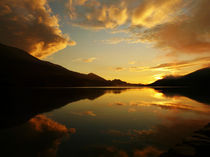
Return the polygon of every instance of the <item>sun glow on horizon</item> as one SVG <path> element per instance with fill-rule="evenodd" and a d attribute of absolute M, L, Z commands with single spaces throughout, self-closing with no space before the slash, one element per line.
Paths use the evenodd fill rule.
<path fill-rule="evenodd" d="M 163 79 L 163 75 L 161 74 L 155 74 L 157 75 L 153 75 L 153 78 L 157 80 Z"/>
<path fill-rule="evenodd" d="M 0 43 L 13 46 L 24 50 L 36 57 L 61 65 L 70 70 L 82 73 L 95 73 L 106 79 L 120 79 L 127 82 L 134 83 L 142 83 L 147 84 L 163 78 L 164 75 L 184 74 L 189 73 L 204 67 L 209 66 L 210 58 L 210 32 L 209 21 L 210 13 L 209 8 L 210 4 L 210 0 L 194 0 L 190 1 L 182 0 L 119 0 L 115 1 L 101 0 L 70 0 L 52 1 L 48 0 L 40 1 L 35 1 L 25 0 L 18 3 L 14 0 L 3 0 L 0 4 L 0 14 L 1 30 Z"/>

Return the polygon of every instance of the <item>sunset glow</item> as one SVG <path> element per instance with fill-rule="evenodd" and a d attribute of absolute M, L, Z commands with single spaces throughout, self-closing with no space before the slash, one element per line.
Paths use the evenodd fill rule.
<path fill-rule="evenodd" d="M 1 117 L 0 133 L 2 157 L 153 157 L 205 157 L 210 156 L 210 31 L 210 0 L 0 0 L 0 50 L 1 80 L 2 92 L 1 96 L 2 106 L 0 112 Z"/>
<path fill-rule="evenodd" d="M 36 57 L 45 60 L 58 64 L 70 70 L 82 73 L 94 73 L 106 79 L 120 79 L 132 83 L 149 83 L 162 78 L 166 75 L 183 75 L 194 71 L 201 68 L 209 66 L 210 58 L 209 54 L 210 50 L 210 24 L 209 20 L 210 14 L 210 0 L 117 0 L 113 1 L 103 0 L 61 0 L 57 1 L 41 0 L 26 0 L 22 1 L 10 0 L 4 0 L 0 2 L 0 20 L 1 24 L 0 33 L 1 33 L 0 42 L 4 44 L 17 47 L 25 50 Z"/>

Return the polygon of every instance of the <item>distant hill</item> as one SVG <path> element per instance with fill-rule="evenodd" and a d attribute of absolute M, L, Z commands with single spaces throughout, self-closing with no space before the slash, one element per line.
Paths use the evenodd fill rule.
<path fill-rule="evenodd" d="M 143 86 L 143 84 L 134 84 L 128 83 L 124 81 L 122 81 L 119 79 L 115 79 L 111 81 L 109 81 L 112 85 L 113 86 Z"/>
<path fill-rule="evenodd" d="M 22 50 L 12 47 L 0 44 L 0 67 L 1 65 L 0 79 L 3 86 L 25 86 L 48 87 L 70 87 L 93 86 L 124 86 L 135 85 L 133 84 L 129 84 L 120 80 L 116 81 L 117 80 L 110 81 L 103 78 L 97 75 L 92 73 L 86 74 L 79 73 L 77 72 L 71 71 L 59 65 L 37 59 L 26 52 Z"/>
<path fill-rule="evenodd" d="M 154 83 L 150 84 L 150 86 L 179 86 L 196 87 L 210 87 L 210 67 L 206 68 L 204 68 L 191 73 L 183 76 L 178 77 L 170 76 L 164 78 L 160 80 L 155 81 Z"/>
<path fill-rule="evenodd" d="M 93 73 L 89 73 L 88 75 L 87 73 L 87 78 L 89 78 L 91 80 L 104 81 L 108 81 L 103 78 Z"/>

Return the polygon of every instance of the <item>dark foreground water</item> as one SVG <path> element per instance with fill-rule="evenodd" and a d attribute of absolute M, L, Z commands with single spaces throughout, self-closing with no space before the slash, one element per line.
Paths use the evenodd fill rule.
<path fill-rule="evenodd" d="M 1 149 L 0 156 L 13 157 L 103 157 L 157 157 L 163 152 L 181 142 L 183 138 L 190 135 L 195 131 L 203 127 L 210 122 L 210 113 L 209 96 L 197 91 L 182 89 L 172 89 L 132 88 L 78 88 L 52 89 L 35 89 L 31 90 L 25 89 L 20 91 L 17 89 L 9 89 L 3 97 L 7 102 L 2 103 L 1 110 L 0 147 Z M 5 97 L 9 95 L 9 99 Z"/>

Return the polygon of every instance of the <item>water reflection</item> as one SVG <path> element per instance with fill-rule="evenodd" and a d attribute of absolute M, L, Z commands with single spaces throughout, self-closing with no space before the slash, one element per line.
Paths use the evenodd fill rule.
<path fill-rule="evenodd" d="M 34 116 L 41 113 L 50 111 L 60 107 L 64 106 L 69 103 L 83 99 L 93 100 L 107 93 L 114 93 L 118 94 L 127 89 L 122 88 L 114 88 L 114 90 L 106 88 L 107 89 L 99 88 L 73 88 L 75 89 L 69 88 L 20 88 L 5 88 L 7 89 L 2 89 L 3 93 L 1 96 L 2 106 L 0 112 L 2 119 L 0 120 L 1 124 L 0 128 L 4 128 L 9 127 L 20 124 L 25 122 Z"/>
<path fill-rule="evenodd" d="M 1 112 L 5 118 L 2 127 L 0 138 L 5 143 L 4 150 L 15 156 L 11 153 L 15 153 L 21 156 L 55 156 L 59 157 L 74 156 L 103 156 L 114 157 L 119 156 L 126 157 L 130 156 L 139 157 L 156 157 L 176 144 L 181 142 L 184 137 L 189 136 L 196 130 L 200 129 L 210 121 L 210 106 L 203 103 L 207 99 L 201 100 L 204 96 L 197 98 L 191 96 L 187 97 L 182 92 L 173 94 L 170 89 L 161 89 L 141 88 L 137 89 L 111 88 L 91 88 L 67 89 L 42 89 L 22 90 L 17 93 L 13 90 L 9 92 L 10 96 L 9 102 L 13 102 Z M 34 116 L 41 113 L 42 115 Z M 4 129 L 9 126 L 11 128 Z M 7 150 L 15 150 L 12 152 Z"/>
<path fill-rule="evenodd" d="M 1 149 L 1 155 L 11 157 L 9 156 L 22 157 L 36 157 L 40 156 L 51 157 L 55 157 L 56 155 L 57 150 L 62 140 L 69 138 L 70 134 L 72 134 L 76 132 L 75 128 L 73 128 L 67 129 L 65 125 L 60 124 L 42 115 L 38 115 L 31 119 L 26 123 L 23 125 L 10 129 L 2 130 L 1 133 L 1 144 L 2 142 Z"/>
<path fill-rule="evenodd" d="M 210 89 L 206 88 L 207 89 L 197 88 L 196 89 L 190 88 L 156 88 L 157 92 L 161 92 L 162 93 L 166 96 L 169 97 L 184 96 L 202 103 L 209 104 L 210 104 Z"/>

